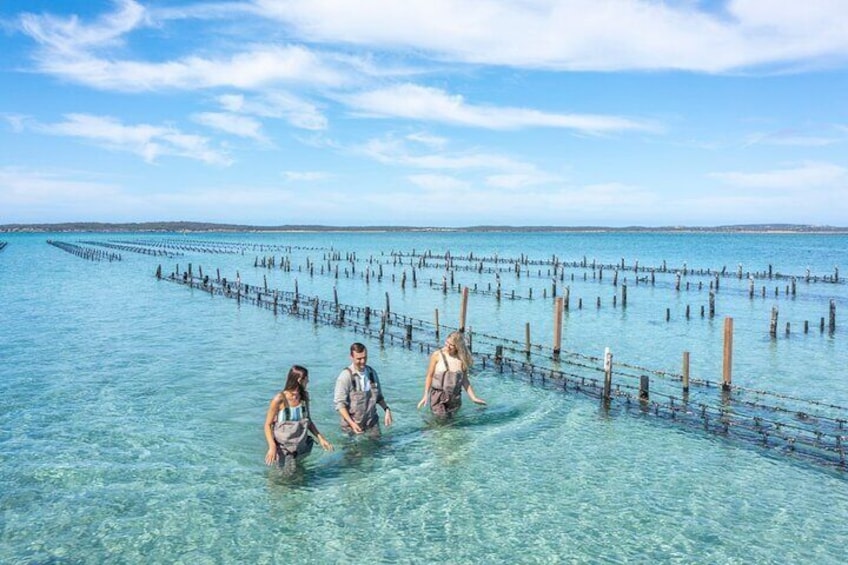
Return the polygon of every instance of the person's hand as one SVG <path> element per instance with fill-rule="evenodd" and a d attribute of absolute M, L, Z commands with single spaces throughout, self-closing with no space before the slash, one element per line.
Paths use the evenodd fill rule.
<path fill-rule="evenodd" d="M 416 409 L 420 409 L 427 404 L 428 400 L 428 395 L 425 394 L 419 402 Z"/>
<path fill-rule="evenodd" d="M 474 398 L 471 398 L 472 402 L 473 402 L 480 405 L 487 405 L 487 404 L 484 400 L 480 398 L 475 396 Z"/>
<path fill-rule="evenodd" d="M 321 446 L 325 451 L 333 451 L 334 449 L 333 445 L 328 441 L 322 435 L 317 437 Z"/>
<path fill-rule="evenodd" d="M 361 427 L 355 421 L 351 421 L 350 426 L 353 433 L 358 435 L 363 433 L 363 431 Z"/>
<path fill-rule="evenodd" d="M 384 422 L 387 427 L 392 425 L 393 421 L 392 409 L 388 408 L 384 411 Z"/>
<path fill-rule="evenodd" d="M 271 465 L 276 462 L 278 458 L 277 449 L 275 448 L 269 448 L 267 452 L 265 457 L 265 461 L 266 465 Z"/>

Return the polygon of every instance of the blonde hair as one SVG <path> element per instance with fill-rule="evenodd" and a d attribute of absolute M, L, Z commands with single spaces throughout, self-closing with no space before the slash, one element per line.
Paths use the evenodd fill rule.
<path fill-rule="evenodd" d="M 446 341 L 453 343 L 457 350 L 457 357 L 461 360 L 463 371 L 469 370 L 473 364 L 473 358 L 465 342 L 463 333 L 458 331 L 454 331 L 447 336 Z"/>

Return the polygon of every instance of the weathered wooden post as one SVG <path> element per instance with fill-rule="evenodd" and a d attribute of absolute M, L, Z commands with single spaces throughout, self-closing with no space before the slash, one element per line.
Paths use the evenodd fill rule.
<path fill-rule="evenodd" d="M 558 297 L 555 299 L 554 310 L 554 331 L 553 354 L 553 359 L 559 361 L 561 349 L 562 328 L 563 312 L 563 301 L 562 297 Z"/>
<path fill-rule="evenodd" d="M 386 314 L 390 313 L 390 300 L 389 293 L 387 292 L 385 293 L 386 303 L 385 312 Z"/>
<path fill-rule="evenodd" d="M 733 318 L 729 317 L 726 317 L 724 327 L 724 341 L 723 364 L 723 376 L 722 389 L 726 391 L 730 390 L 732 379 L 732 360 L 733 338 Z"/>
<path fill-rule="evenodd" d="M 649 375 L 640 375 L 639 401 L 643 402 L 647 402 L 649 399 Z"/>
<path fill-rule="evenodd" d="M 529 358 L 531 353 L 530 325 L 530 323 L 526 321 L 525 326 L 525 345 L 524 352 L 526 357 Z"/>
<path fill-rule="evenodd" d="M 684 397 L 684 401 L 687 397 L 689 392 L 690 370 L 690 351 L 683 351 L 682 370 L 682 389 Z"/>
<path fill-rule="evenodd" d="M 462 289 L 460 310 L 459 331 L 463 333 L 465 332 L 466 319 L 468 298 L 468 288 L 467 286 Z"/>
<path fill-rule="evenodd" d="M 440 330 L 439 315 L 439 311 L 437 307 L 435 310 L 435 337 L 437 342 L 441 341 L 440 340 Z"/>
<path fill-rule="evenodd" d="M 829 331 L 831 334 L 835 333 L 836 327 L 836 304 L 834 299 L 831 299 L 829 303 Z"/>
<path fill-rule="evenodd" d="M 778 310 L 777 306 L 773 306 L 771 311 L 771 315 L 770 324 L 769 334 L 772 339 L 776 338 L 777 333 L 778 319 Z"/>
<path fill-rule="evenodd" d="M 388 315 L 388 311 L 383 311 L 381 318 L 381 328 L 379 334 L 379 339 L 382 344 L 384 342 L 387 322 Z"/>
<path fill-rule="evenodd" d="M 606 347 L 604 354 L 604 373 L 605 377 L 604 379 L 603 398 L 605 403 L 609 403 L 611 395 L 612 367 L 612 354 L 609 347 Z"/>

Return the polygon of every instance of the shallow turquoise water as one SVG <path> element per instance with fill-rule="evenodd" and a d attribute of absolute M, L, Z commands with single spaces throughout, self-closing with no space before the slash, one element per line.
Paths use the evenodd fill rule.
<path fill-rule="evenodd" d="M 0 562 L 326 563 L 331 562 L 521 562 L 842 563 L 848 531 L 846 474 L 630 412 L 605 413 L 591 398 L 536 387 L 489 370 L 477 369 L 474 386 L 490 407 L 466 406 L 453 427 L 432 426 L 417 410 L 427 356 L 419 351 L 368 343 L 372 365 L 379 371 L 398 422 L 379 442 L 349 442 L 340 435 L 330 403 L 334 377 L 347 361 L 347 345 L 360 337 L 345 329 L 314 325 L 154 279 L 157 264 L 188 263 L 246 282 L 293 290 L 331 300 L 334 284 L 343 303 L 381 307 L 389 291 L 394 311 L 430 320 L 438 307 L 442 323 L 456 325 L 460 300 L 425 286 L 424 279 L 441 280 L 441 272 L 422 273 L 418 288 L 350 279 L 253 268 L 254 256 L 197 254 L 167 259 L 125 253 L 120 263 L 90 263 L 46 245 L 47 235 L 3 235 L 9 244 L 0 255 L 0 366 L 0 503 Z M 612 307 L 612 281 L 570 280 L 572 305 L 582 296 L 585 307 L 567 312 L 563 349 L 596 356 L 610 346 L 619 361 L 677 371 L 682 350 L 692 351 L 693 376 L 720 380 L 723 316 L 735 317 L 734 383 L 848 406 L 848 386 L 842 368 L 848 358 L 848 337 L 841 322 L 834 335 L 817 331 L 831 298 L 841 318 L 848 307 L 846 285 L 800 285 L 795 299 L 774 295 L 772 282 L 766 298 L 747 299 L 747 281 L 721 280 L 716 319 L 683 318 L 682 308 L 706 304 L 708 290 L 676 293 L 666 285 L 636 287 L 630 274 L 628 307 Z M 298 246 L 291 254 L 293 266 L 322 258 L 320 248 L 386 258 L 392 250 L 548 258 L 616 263 L 677 266 L 762 270 L 770 264 L 783 273 L 829 275 L 846 264 L 846 236 L 663 234 L 321 234 L 213 234 L 187 237 L 221 241 L 263 241 Z M 315 452 L 293 478 L 263 466 L 262 423 L 268 401 L 282 385 L 284 371 L 294 362 L 310 367 L 315 420 L 338 449 L 332 453 Z M 523 340 L 524 322 L 532 322 L 534 342 L 550 344 L 551 300 L 495 302 L 491 296 L 471 295 L 468 321 L 475 331 Z M 550 277 L 503 278 L 504 289 L 550 289 Z M 68 242 L 181 236 L 50 234 Z M 770 309 L 780 308 L 781 332 L 775 341 L 767 335 Z M 457 272 L 462 284 L 486 286 L 493 276 Z M 808 335 L 799 330 L 804 320 L 816 321 Z M 784 322 L 792 321 L 793 334 L 783 335 Z"/>

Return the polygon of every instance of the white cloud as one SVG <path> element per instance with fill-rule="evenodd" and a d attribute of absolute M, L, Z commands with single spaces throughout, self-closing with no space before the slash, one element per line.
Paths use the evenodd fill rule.
<path fill-rule="evenodd" d="M 276 91 L 264 95 L 248 99 L 243 94 L 231 94 L 219 96 L 218 101 L 221 106 L 231 112 L 247 114 L 264 117 L 284 119 L 294 126 L 303 129 L 316 131 L 327 129 L 327 119 L 317 106 L 298 97 L 290 94 Z"/>
<path fill-rule="evenodd" d="M 838 183 L 845 185 L 848 181 L 848 169 L 834 164 L 826 163 L 807 162 L 797 166 L 768 171 L 754 172 L 718 172 L 710 174 L 709 176 L 729 185 L 746 188 L 787 190 L 802 189 L 811 189 L 832 186 Z"/>
<path fill-rule="evenodd" d="M 26 124 L 29 119 L 27 116 L 18 114 L 0 114 L 0 118 L 6 121 L 14 132 L 19 133 L 25 130 Z"/>
<path fill-rule="evenodd" d="M 434 148 L 442 148 L 447 145 L 448 141 L 446 138 L 420 132 L 407 135 L 406 139 L 410 141 Z"/>
<path fill-rule="evenodd" d="M 253 0 L 258 9 L 268 17 L 278 19 L 309 41 L 344 43 L 372 48 L 399 49 L 429 53 L 440 60 L 558 70 L 676 69 L 719 73 L 759 65 L 793 65 L 799 61 L 848 57 L 848 6 L 840 0 L 810 0 L 802 3 L 765 0 L 730 0 L 719 13 L 702 10 L 700 2 L 658 2 L 651 0 L 528 0 L 517 2 L 479 0 L 474 2 L 417 0 L 389 3 L 379 0 L 363 0 L 353 3 L 343 0 Z"/>
<path fill-rule="evenodd" d="M 437 174 L 422 174 L 420 175 L 412 175 L 408 177 L 410 182 L 431 192 L 453 192 L 459 190 L 465 190 L 469 187 L 468 183 L 459 179 L 450 176 Z"/>
<path fill-rule="evenodd" d="M 451 170 L 490 169 L 495 171 L 521 173 L 534 172 L 536 167 L 532 164 L 516 160 L 507 156 L 478 152 L 471 152 L 463 154 L 433 153 L 414 153 L 403 140 L 389 136 L 384 138 L 370 140 L 362 146 L 355 149 L 355 151 L 384 164 L 406 166 L 424 169 Z"/>
<path fill-rule="evenodd" d="M 749 135 L 744 146 L 761 145 L 787 146 L 802 147 L 823 147 L 833 145 L 842 141 L 839 137 L 832 136 L 808 135 L 801 132 L 790 130 L 765 133 L 757 133 Z M 838 132 L 838 128 L 834 128 Z"/>
<path fill-rule="evenodd" d="M 13 167 L 0 168 L 0 202 L 7 211 L 13 208 L 48 205 L 60 207 L 72 202 L 85 202 L 112 198 L 120 189 L 112 184 L 77 178 L 69 178 L 69 174 L 37 172 Z"/>
<path fill-rule="evenodd" d="M 87 25 L 82 23 L 76 15 L 64 19 L 48 15 L 23 14 L 20 19 L 21 30 L 54 53 L 66 56 L 76 55 L 87 50 L 107 46 L 113 46 L 121 43 L 123 36 L 136 28 L 145 21 L 145 8 L 133 0 L 113 0 L 118 10 L 101 16 L 96 22 Z"/>
<path fill-rule="evenodd" d="M 309 182 L 322 181 L 332 177 L 332 175 L 326 172 L 318 171 L 285 171 L 283 174 L 287 181 L 298 182 Z"/>
<path fill-rule="evenodd" d="M 614 116 L 583 114 L 563 114 L 547 113 L 529 109 L 468 104 L 462 96 L 449 94 L 439 89 L 410 84 L 396 86 L 344 96 L 343 100 L 354 109 L 373 117 L 392 117 L 441 122 L 450 124 L 490 129 L 503 130 L 533 127 L 546 127 L 570 129 L 592 134 L 626 131 L 657 131 L 657 126 L 645 122 Z"/>
<path fill-rule="evenodd" d="M 554 175 L 532 172 L 533 173 L 515 174 L 500 174 L 490 175 L 486 177 L 485 181 L 488 186 L 495 188 L 514 190 L 521 189 L 531 186 L 563 182 L 561 178 Z"/>
<path fill-rule="evenodd" d="M 115 118 L 82 114 L 67 114 L 63 122 L 35 126 L 38 130 L 48 134 L 86 139 L 109 149 L 129 152 L 142 156 L 146 162 L 154 162 L 159 157 L 164 155 L 188 158 L 218 165 L 229 165 L 232 161 L 223 153 L 209 147 L 209 142 L 207 138 L 191 134 L 185 134 L 170 126 L 156 126 L 148 124 L 125 125 Z"/>
<path fill-rule="evenodd" d="M 54 52 L 42 53 L 38 58 L 41 71 L 100 89 L 134 92 L 167 89 L 193 90 L 202 88 L 233 87 L 250 90 L 265 88 L 278 83 L 289 83 L 307 85 L 337 86 L 346 80 L 344 74 L 324 63 L 319 56 L 305 48 L 297 46 L 259 46 L 249 50 L 216 58 L 189 56 L 166 62 L 129 61 L 100 58 L 87 54 L 74 54 L 70 56 Z"/>
<path fill-rule="evenodd" d="M 259 141 L 265 142 L 266 140 L 261 131 L 261 123 L 251 118 L 230 113 L 212 112 L 206 112 L 193 115 L 193 120 L 205 126 L 231 134 L 236 136 L 250 138 Z"/>

